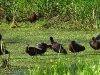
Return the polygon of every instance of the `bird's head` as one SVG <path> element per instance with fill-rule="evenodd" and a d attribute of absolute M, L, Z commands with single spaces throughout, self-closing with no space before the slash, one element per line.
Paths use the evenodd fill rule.
<path fill-rule="evenodd" d="M 93 36 L 92 39 L 95 43 L 96 39 L 95 36 L 94 38 Z"/>

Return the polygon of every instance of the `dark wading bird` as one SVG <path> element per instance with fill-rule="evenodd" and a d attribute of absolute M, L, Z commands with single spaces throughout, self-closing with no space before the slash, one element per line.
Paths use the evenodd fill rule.
<path fill-rule="evenodd" d="M 39 54 L 40 55 L 44 54 L 46 51 L 48 47 L 49 49 L 50 45 L 48 45 L 45 43 L 40 43 L 42 44 L 38 44 L 38 46 L 34 47 L 29 47 L 28 43 L 26 47 L 26 54 L 27 52 L 30 56 L 34 56 Z"/>
<path fill-rule="evenodd" d="M 74 41 L 70 41 L 72 42 L 68 45 L 68 49 L 72 52 L 74 53 L 75 56 L 77 52 L 84 51 L 85 49 L 85 47 L 79 44 Z"/>
<path fill-rule="evenodd" d="M 62 45 L 62 44 L 59 43 L 54 41 L 53 37 L 50 37 L 51 47 L 52 45 L 51 50 L 52 48 L 55 52 L 60 53 L 67 54 L 67 52 Z"/>
<path fill-rule="evenodd" d="M 2 35 L 0 33 L 0 44 L 1 42 L 0 51 L 0 55 L 6 54 L 10 54 L 9 53 L 3 46 Z"/>
<path fill-rule="evenodd" d="M 95 50 L 99 50 L 100 48 L 100 42 L 95 39 L 97 38 L 93 37 L 92 36 L 92 41 L 89 42 L 90 46 Z"/>
<path fill-rule="evenodd" d="M 30 17 L 29 19 L 31 23 L 36 21 L 37 17 L 36 13 L 34 11 L 33 13 Z"/>
<path fill-rule="evenodd" d="M 3 43 L 3 41 L 1 41 L 0 51 L 0 55 L 2 55 L 9 54 L 8 60 L 7 58 L 6 60 L 5 56 L 3 56 L 2 61 L 3 63 L 1 67 L 3 68 L 8 67 L 9 69 L 10 65 L 9 62 L 10 60 L 10 52 L 4 48 Z"/>

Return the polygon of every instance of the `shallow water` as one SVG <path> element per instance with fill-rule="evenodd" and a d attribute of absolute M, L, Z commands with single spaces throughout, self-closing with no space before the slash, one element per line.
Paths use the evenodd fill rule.
<path fill-rule="evenodd" d="M 0 75 L 29 75 L 30 74 L 28 69 L 25 67 L 18 67 L 14 66 L 9 69 L 5 69 L 1 68 L 0 71 L 1 69 Z"/>

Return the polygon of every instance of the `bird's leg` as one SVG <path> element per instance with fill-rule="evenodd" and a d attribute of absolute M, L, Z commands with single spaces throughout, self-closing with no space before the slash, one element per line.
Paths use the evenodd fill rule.
<path fill-rule="evenodd" d="M 78 53 L 74 52 L 74 56 L 78 55 L 76 54 Z"/>
<path fill-rule="evenodd" d="M 32 58 L 31 62 L 35 63 L 34 62 L 35 57 L 33 56 L 31 56 L 31 60 Z"/>
<path fill-rule="evenodd" d="M 60 62 L 60 56 L 61 48 L 61 44 L 60 46 L 58 54 L 58 58 Z"/>
<path fill-rule="evenodd" d="M 33 55 L 32 57 L 32 61 L 34 59 Z"/>
<path fill-rule="evenodd" d="M 11 65 L 10 62 L 10 53 L 10 51 L 8 55 L 9 55 L 8 58 L 7 65 L 8 69 Z"/>

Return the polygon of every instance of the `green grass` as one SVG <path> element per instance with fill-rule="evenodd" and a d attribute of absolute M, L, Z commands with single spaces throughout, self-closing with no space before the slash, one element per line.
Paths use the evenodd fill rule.
<path fill-rule="evenodd" d="M 6 1 L 8 0 L 1 0 L 0 3 L 0 8 L 4 9 L 5 10 L 0 10 L 0 23 L 5 22 L 5 20 L 2 20 L 2 15 L 5 15 L 5 17 L 11 18 L 11 16 L 15 16 L 17 21 L 21 21 L 26 19 L 30 17 L 29 16 L 34 12 L 32 11 L 36 11 L 37 17 L 38 15 L 39 20 L 50 19 L 53 24 L 57 24 L 57 25 L 63 22 L 72 22 L 72 26 L 74 27 L 73 23 L 79 22 L 80 20 L 80 24 L 75 24 L 77 25 L 76 28 L 79 27 L 79 28 L 84 27 L 82 28 L 87 27 L 89 27 L 89 29 L 95 28 L 97 28 L 95 29 L 100 28 L 100 0 L 94 0 L 96 1 L 92 0 L 62 0 L 64 1 L 60 0 L 39 0 L 35 1 L 35 0 L 30 1 L 20 0 Z"/>
<path fill-rule="evenodd" d="M 22 23 L 22 24 L 26 26 L 21 26 L 21 23 L 19 25 L 22 27 L 18 28 L 9 28 L 8 29 L 9 25 L 5 24 L 0 25 L 0 33 L 1 33 L 3 37 L 3 41 L 5 42 L 7 50 L 11 52 L 11 56 L 10 61 L 11 67 L 10 69 L 0 68 L 0 75 L 99 75 L 100 73 L 100 59 L 99 61 L 100 56 L 98 50 L 96 53 L 89 45 L 89 41 L 90 41 L 92 36 L 96 36 L 99 32 L 99 30 L 94 30 L 89 31 L 81 30 L 74 30 L 70 31 L 66 29 L 54 28 L 52 27 L 47 29 L 45 28 L 41 28 L 37 23 L 37 27 L 35 24 L 33 25 L 29 23 Z M 69 55 L 62 55 L 61 53 L 59 57 L 58 54 L 53 51 L 49 49 L 48 49 L 46 53 L 41 56 L 35 56 L 32 60 L 32 57 L 25 53 L 25 50 L 26 44 L 30 44 L 30 46 L 34 46 L 34 47 L 38 44 L 42 42 L 44 42 L 48 44 L 50 44 L 49 37 L 52 36 L 53 36 L 55 41 L 62 43 L 66 50 L 67 50 L 68 54 Z M 76 40 L 79 43 L 85 46 L 86 48 L 87 49 L 83 52 L 78 53 L 76 57 L 75 57 L 73 53 L 71 53 L 68 49 L 68 45 L 72 40 Z M 2 57 L 3 56 L 0 56 L 0 62 Z M 8 57 L 6 54 L 6 58 Z M 0 64 L 2 64 L 1 61 Z"/>

